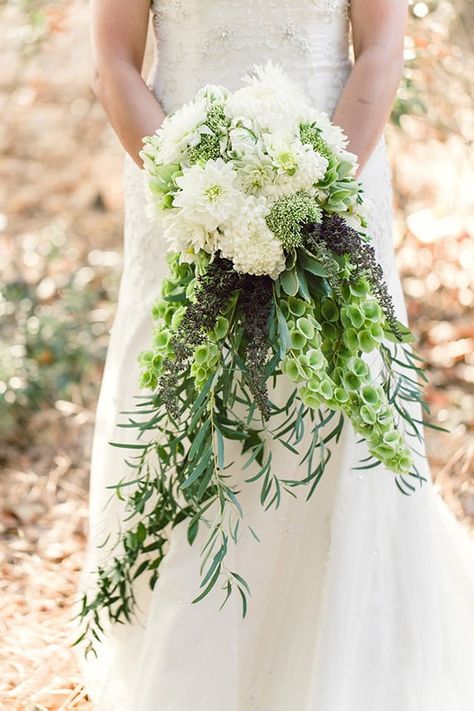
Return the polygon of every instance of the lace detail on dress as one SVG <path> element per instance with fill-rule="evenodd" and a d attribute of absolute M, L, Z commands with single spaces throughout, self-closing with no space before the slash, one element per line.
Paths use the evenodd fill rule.
<path fill-rule="evenodd" d="M 192 97 L 201 86 L 208 82 L 225 85 L 230 89 L 237 88 L 242 75 L 256 63 L 264 63 L 269 59 L 281 64 L 290 75 L 300 83 L 318 106 L 327 110 L 329 105 L 328 89 L 333 87 L 334 74 L 345 78 L 349 69 L 348 0 L 268 0 L 264 3 L 243 0 L 237 3 L 233 0 L 156 0 L 152 5 L 154 30 L 157 42 L 158 58 L 151 75 L 150 82 L 166 111 L 170 112 Z M 343 80 L 336 83 L 340 89 Z"/>

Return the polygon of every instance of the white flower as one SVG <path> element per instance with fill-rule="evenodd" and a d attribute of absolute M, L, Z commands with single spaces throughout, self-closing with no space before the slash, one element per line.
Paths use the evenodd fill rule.
<path fill-rule="evenodd" d="M 356 202 L 352 207 L 349 214 L 345 215 L 346 222 L 352 227 L 358 231 L 366 234 L 370 228 L 371 217 L 373 214 L 374 208 L 374 204 L 372 200 L 364 196 L 362 203 Z"/>
<path fill-rule="evenodd" d="M 214 252 L 215 244 L 215 233 L 210 233 L 202 226 L 191 222 L 185 219 L 179 210 L 171 209 L 162 214 L 161 225 L 163 232 L 163 236 L 168 246 L 168 251 L 194 255 L 202 249 L 210 253 Z"/>
<path fill-rule="evenodd" d="M 255 64 L 252 68 L 252 74 L 245 75 L 242 80 L 243 84 L 251 85 L 262 84 L 286 94 L 293 99 L 294 104 L 305 104 L 309 105 L 309 100 L 305 93 L 297 82 L 295 82 L 282 70 L 280 66 L 270 60 L 263 66 Z"/>
<path fill-rule="evenodd" d="M 274 180 L 264 187 L 264 193 L 269 196 L 276 197 L 293 193 L 302 190 L 309 191 L 317 181 L 323 177 L 327 169 L 328 160 L 313 150 L 311 146 L 304 144 L 298 139 L 287 141 L 283 135 L 275 134 L 267 137 L 266 144 L 268 153 L 272 159 L 275 170 Z"/>
<path fill-rule="evenodd" d="M 187 221 L 203 226 L 209 233 L 213 231 L 238 211 L 243 195 L 236 185 L 236 172 L 232 164 L 224 162 L 220 157 L 216 160 L 209 160 L 203 165 L 195 165 L 189 168 L 184 168 L 182 175 L 175 180 L 179 190 L 174 197 L 173 206 L 180 209 L 181 217 Z"/>
<path fill-rule="evenodd" d="M 243 78 L 244 86 L 233 93 L 228 99 L 225 109 L 227 116 L 231 119 L 245 118 L 253 122 L 262 130 L 275 130 L 284 131 L 291 135 L 297 134 L 299 123 L 299 107 L 301 103 L 306 103 L 307 99 L 303 92 L 276 66 L 269 62 L 265 67 L 254 66 L 252 75 L 248 75 Z"/>
<path fill-rule="evenodd" d="M 201 98 L 184 105 L 174 113 L 166 117 L 156 133 L 157 139 L 153 144 L 156 152 L 155 157 L 156 162 L 160 164 L 179 163 L 184 156 L 187 148 L 199 144 L 201 137 L 201 127 L 206 118 L 207 111 L 205 98 Z"/>
<path fill-rule="evenodd" d="M 275 173 L 274 166 L 271 157 L 259 150 L 256 150 L 252 153 L 246 153 L 242 159 L 237 159 L 233 162 L 237 170 L 239 187 L 248 195 L 257 195 L 266 190 L 270 184 L 274 181 Z"/>
<path fill-rule="evenodd" d="M 345 151 L 348 141 L 348 139 L 341 127 L 338 126 L 332 122 L 326 113 L 315 110 L 313 113 L 314 117 L 312 122 L 316 123 L 317 127 L 321 130 L 322 138 L 333 152 L 339 155 L 342 152 L 347 152 Z"/>
<path fill-rule="evenodd" d="M 238 156 L 242 156 L 248 153 L 252 153 L 258 150 L 258 130 L 252 122 L 244 117 L 236 117 L 232 122 L 229 132 L 231 151 Z"/>
<path fill-rule="evenodd" d="M 219 85 L 207 84 L 197 92 L 197 99 L 205 99 L 207 104 L 209 102 L 216 103 L 225 103 L 230 94 L 229 90 L 224 87 Z"/>
<path fill-rule="evenodd" d="M 249 196 L 234 219 L 228 222 L 218 240 L 222 255 L 232 261 L 235 269 L 239 272 L 256 275 L 268 275 L 275 279 L 285 268 L 285 257 L 282 245 L 268 227 L 265 218 L 269 211 L 268 205 L 264 197 L 257 198 Z"/>

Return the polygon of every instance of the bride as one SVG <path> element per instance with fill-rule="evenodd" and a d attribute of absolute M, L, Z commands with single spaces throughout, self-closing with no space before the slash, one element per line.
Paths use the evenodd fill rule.
<path fill-rule="evenodd" d="M 259 544 L 250 536 L 239 542 L 237 565 L 252 589 L 248 615 L 242 618 L 238 599 L 219 610 L 221 599 L 211 594 L 196 605 L 190 604 L 199 589 L 199 540 L 190 548 L 184 525 L 174 528 L 159 579 L 152 592 L 140 578 L 136 582 L 140 613 L 130 624 L 107 627 L 96 658 L 80 656 L 89 695 L 99 711 L 470 711 L 474 708 L 474 573 L 472 543 L 434 491 L 422 452 L 416 465 L 429 482 L 410 497 L 401 496 L 387 470 L 354 470 L 363 453 L 352 431 L 347 426 L 316 494 L 308 502 L 288 497 L 278 510 L 265 512 L 251 492 L 244 501 L 246 518 L 259 533 Z M 122 451 L 107 443 L 133 437 L 132 430 L 117 429 L 121 410 L 131 409 L 138 382 L 137 354 L 148 346 L 151 333 L 151 307 L 167 269 L 164 242 L 145 215 L 140 153 L 143 136 L 155 133 L 165 115 L 177 109 L 209 81 L 235 90 L 242 75 L 255 63 L 276 62 L 303 87 L 315 106 L 329 113 L 345 130 L 359 162 L 359 178 L 374 206 L 369 229 L 401 320 L 406 316 L 392 248 L 390 175 L 382 133 L 400 80 L 407 0 L 351 0 L 306 0 L 154 0 L 150 8 L 149 0 L 93 0 L 93 22 L 97 94 L 127 153 L 125 180 L 125 264 L 97 412 L 91 472 L 90 539 L 83 586 L 93 585 L 93 572 L 108 554 L 99 544 L 119 529 L 123 512 L 119 499 L 110 500 L 110 486 L 126 473 Z M 157 59 L 147 83 L 140 77 L 150 15 L 157 44 Z M 286 475 L 298 467 L 297 457 L 286 451 L 276 463 Z"/>

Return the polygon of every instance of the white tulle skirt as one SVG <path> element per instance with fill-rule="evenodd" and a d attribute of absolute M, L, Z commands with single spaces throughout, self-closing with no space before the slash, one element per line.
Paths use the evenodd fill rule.
<path fill-rule="evenodd" d="M 218 588 L 202 601 L 191 605 L 200 585 L 200 548 L 206 536 L 203 529 L 191 548 L 186 540 L 186 522 L 174 528 L 159 580 L 152 592 L 140 578 L 136 585 L 140 608 L 135 624 L 110 628 L 98 650 L 98 659 L 81 660 L 88 691 L 99 711 L 474 711 L 474 546 L 471 537 L 455 520 L 433 488 L 426 459 L 420 452 L 418 466 L 429 481 L 410 497 L 400 494 L 390 473 L 380 468 L 364 471 L 354 469 L 365 452 L 347 425 L 317 491 L 310 500 L 285 498 L 279 510 L 263 511 L 257 485 L 246 484 L 241 495 L 246 518 L 261 538 L 259 543 L 248 531 L 230 551 L 229 565 L 246 579 L 252 591 L 247 616 L 242 619 L 240 598 L 234 594 L 221 611 L 222 593 Z M 91 473 L 91 528 L 89 549 L 81 589 L 93 584 L 93 569 L 108 554 L 97 547 L 106 533 L 118 530 L 122 514 L 119 503 L 106 488 L 125 475 L 124 453 L 107 442 L 134 438 L 131 430 L 118 429 L 119 411 L 132 408 L 137 389 L 138 372 L 137 353 L 149 345 L 151 334 L 150 308 L 166 269 L 164 247 L 144 217 L 140 171 L 127 160 L 125 266 L 97 412 Z M 386 157 L 382 142 L 360 176 L 383 221 L 374 222 L 377 246 L 400 317 L 406 316 L 394 260 L 387 206 Z M 287 450 L 277 450 L 273 460 L 280 476 L 296 476 L 299 459 Z M 237 458 L 233 473 L 236 480 L 245 479 Z M 287 386 L 283 383 L 277 396 L 284 401 Z"/>

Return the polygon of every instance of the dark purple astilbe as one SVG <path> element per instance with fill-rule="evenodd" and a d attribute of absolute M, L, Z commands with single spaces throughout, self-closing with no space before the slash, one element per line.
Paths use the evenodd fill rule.
<path fill-rule="evenodd" d="M 238 303 L 246 336 L 246 344 L 244 358 L 246 369 L 244 375 L 256 404 L 265 420 L 270 418 L 270 404 L 267 391 L 265 367 L 266 368 L 269 346 L 269 335 L 268 322 L 272 307 L 273 287 L 272 279 L 267 276 L 242 275 L 242 279 L 240 284 L 241 292 Z"/>
<path fill-rule="evenodd" d="M 355 268 L 353 274 L 354 280 L 365 276 L 370 284 L 373 294 L 380 304 L 391 330 L 398 339 L 402 339 L 392 298 L 384 279 L 383 269 L 377 260 L 373 246 L 370 242 L 366 242 L 358 232 L 347 224 L 341 216 L 324 213 L 322 223 L 305 225 L 306 243 L 311 250 L 311 245 L 323 244 L 336 255 L 341 256 L 345 255 L 349 256 L 351 265 Z"/>
<path fill-rule="evenodd" d="M 241 277 L 234 269 L 231 262 L 218 256 L 208 265 L 204 274 L 198 277 L 194 295 L 196 300 L 188 304 L 178 331 L 171 340 L 173 357 L 165 360 L 163 366 L 163 372 L 160 376 L 156 399 L 164 403 L 171 416 L 178 416 L 179 412 L 177 395 L 181 378 L 188 367 L 196 347 L 205 340 L 207 333 L 215 327 L 218 318 L 225 310 L 232 295 L 239 284 Z"/>

